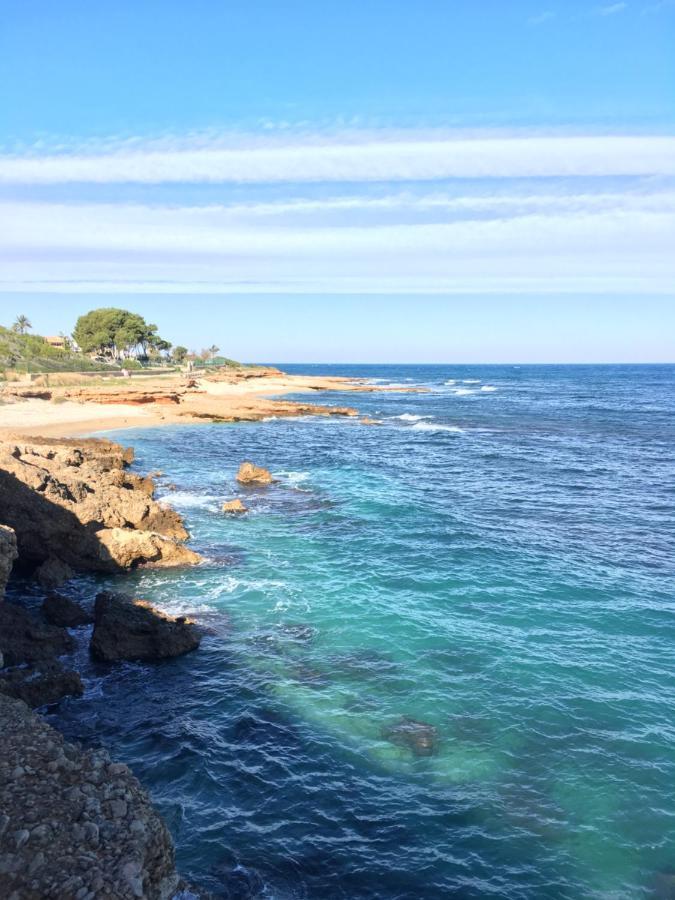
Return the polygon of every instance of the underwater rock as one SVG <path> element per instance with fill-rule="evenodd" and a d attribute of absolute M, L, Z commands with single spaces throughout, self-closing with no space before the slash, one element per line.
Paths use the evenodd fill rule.
<path fill-rule="evenodd" d="M 46 662 L 34 668 L 20 668 L 0 675 L 0 693 L 22 701 L 32 707 L 38 707 L 55 703 L 67 696 L 82 696 L 84 689 L 80 674 L 71 670 L 66 670 L 57 663 Z"/>
<path fill-rule="evenodd" d="M 408 717 L 402 717 L 400 721 L 394 725 L 383 727 L 382 732 L 382 737 L 390 742 L 407 748 L 412 751 L 414 755 L 421 757 L 432 756 L 437 751 L 438 735 L 436 727 L 428 723 L 420 722 Z"/>
<path fill-rule="evenodd" d="M 384 424 L 379 420 L 373 419 L 367 416 L 363 416 L 360 420 L 360 424 L 364 425 L 373 426 L 378 426 Z"/>
<path fill-rule="evenodd" d="M 145 601 L 121 594 L 104 592 L 97 595 L 94 614 L 95 624 L 90 646 L 93 657 L 104 661 L 135 660 L 159 660 L 182 655 L 199 647 L 201 637 L 195 625 L 184 617 L 174 618 L 155 608 Z"/>
<path fill-rule="evenodd" d="M 50 624 L 68 628 L 77 627 L 94 623 L 94 617 L 92 613 L 88 612 L 77 603 L 69 598 L 56 593 L 50 593 L 42 604 L 41 610 L 44 617 Z"/>
<path fill-rule="evenodd" d="M 240 499 L 237 498 L 232 500 L 224 502 L 222 506 L 222 511 L 227 514 L 243 514 L 249 511 Z"/>
<path fill-rule="evenodd" d="M 0 652 L 3 656 L 5 665 L 10 666 L 52 659 L 73 650 L 75 645 L 73 639 L 65 629 L 44 622 L 34 614 L 12 603 L 4 602 L 0 604 Z"/>
<path fill-rule="evenodd" d="M 301 623 L 297 624 L 280 624 L 278 627 L 283 636 L 293 641 L 306 642 L 313 640 L 318 632 L 316 628 L 310 625 Z"/>
<path fill-rule="evenodd" d="M 241 464 L 237 474 L 236 479 L 239 483 L 247 485 L 251 484 L 260 485 L 270 485 L 274 480 L 269 470 L 256 465 L 249 461 L 246 461 Z"/>

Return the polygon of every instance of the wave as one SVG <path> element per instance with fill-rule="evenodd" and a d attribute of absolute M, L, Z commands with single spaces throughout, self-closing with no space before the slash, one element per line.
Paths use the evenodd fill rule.
<path fill-rule="evenodd" d="M 218 503 L 219 497 L 212 494 L 200 494 L 187 491 L 178 491 L 164 494 L 160 499 L 164 502 L 176 507 L 199 508 L 209 508 Z"/>
<path fill-rule="evenodd" d="M 479 389 L 483 392 L 494 392 L 498 389 L 496 387 L 488 385 L 484 385 Z"/>
<path fill-rule="evenodd" d="M 467 384 L 479 384 L 481 381 L 481 379 L 464 379 L 462 383 Z"/>
<path fill-rule="evenodd" d="M 446 381 L 443 383 L 446 385 L 452 385 L 456 384 L 456 380 L 452 379 L 450 379 Z"/>
<path fill-rule="evenodd" d="M 464 429 L 457 426 L 453 426 L 427 422 L 418 422 L 412 426 L 410 430 L 417 431 L 436 432 L 464 433 Z"/>
<path fill-rule="evenodd" d="M 292 486 L 297 486 L 304 483 L 311 477 L 309 472 L 287 471 L 281 471 L 273 473 L 275 477 L 282 479 Z"/>
<path fill-rule="evenodd" d="M 394 416 L 391 418 L 412 422 L 417 422 L 426 419 L 430 419 L 434 417 L 430 415 L 418 415 L 410 413 L 405 413 L 400 415 Z"/>
<path fill-rule="evenodd" d="M 473 394 L 475 393 L 475 391 L 470 389 L 463 388 L 459 388 L 452 392 L 456 395 L 461 396 Z"/>

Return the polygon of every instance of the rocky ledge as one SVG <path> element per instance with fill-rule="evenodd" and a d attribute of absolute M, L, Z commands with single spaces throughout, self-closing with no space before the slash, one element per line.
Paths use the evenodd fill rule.
<path fill-rule="evenodd" d="M 17 568 L 33 573 L 47 586 L 54 587 L 68 577 L 72 569 L 114 572 L 145 564 L 168 566 L 192 564 L 200 561 L 200 556 L 183 545 L 188 534 L 178 513 L 154 500 L 154 480 L 125 471 L 133 458 L 133 451 L 106 440 L 35 439 L 0 442 L 0 521 L 15 532 L 18 555 Z M 8 539 L 4 530 L 0 537 L 0 560 L 6 555 L 2 544 Z M 3 569 L 0 562 L 0 582 Z"/>
<path fill-rule="evenodd" d="M 0 695 L 0 790 L 3 805 L 0 814 L 0 892 L 8 900 L 42 900 L 47 897 L 62 900 L 94 900 L 98 898 L 168 900 L 184 887 L 175 869 L 173 844 L 168 830 L 139 783 L 125 765 L 112 762 L 105 750 L 86 751 L 68 742 L 22 702 Z"/>

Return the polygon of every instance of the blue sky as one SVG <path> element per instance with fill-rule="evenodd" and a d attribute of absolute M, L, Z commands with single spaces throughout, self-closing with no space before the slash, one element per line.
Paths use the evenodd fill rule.
<path fill-rule="evenodd" d="M 475 359 L 673 359 L 660 326 L 675 303 L 675 0 L 616 2 L 482 0 L 231 2 L 227 0 L 82 2 L 0 1 L 0 307 L 5 321 L 23 308 L 37 320 L 44 310 L 111 305 L 168 310 L 172 329 L 177 309 L 241 310 L 260 320 L 258 336 L 237 338 L 243 358 L 312 359 L 444 359 L 471 350 Z M 468 342 L 448 345 L 414 323 L 421 309 L 442 329 L 461 324 Z M 353 345 L 332 345 L 340 322 Z M 501 346 L 489 323 L 505 319 Z M 618 311 L 610 329 L 602 318 L 610 308 Z M 371 335 L 361 347 L 355 335 Z"/>

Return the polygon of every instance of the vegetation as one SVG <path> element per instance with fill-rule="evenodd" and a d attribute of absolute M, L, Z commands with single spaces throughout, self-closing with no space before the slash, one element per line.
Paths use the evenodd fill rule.
<path fill-rule="evenodd" d="M 90 359 L 66 349 L 61 349 L 50 346 L 43 337 L 23 333 L 13 328 L 11 330 L 0 326 L 0 370 L 16 370 L 22 372 L 90 371 L 108 367 L 94 364 Z"/>
<path fill-rule="evenodd" d="M 127 357 L 148 358 L 170 350 L 171 344 L 160 337 L 156 325 L 147 323 L 142 316 L 122 309 L 114 308 L 98 308 L 78 318 L 73 334 L 75 340 L 83 352 L 96 354 L 105 359 L 117 361 Z"/>
<path fill-rule="evenodd" d="M 25 315 L 18 315 L 11 330 L 23 335 L 27 331 L 32 329 L 32 325 L 29 320 Z"/>
<path fill-rule="evenodd" d="M 188 348 L 181 345 L 178 345 L 173 348 L 171 353 L 171 357 L 174 362 L 178 364 L 182 364 L 188 354 Z"/>

